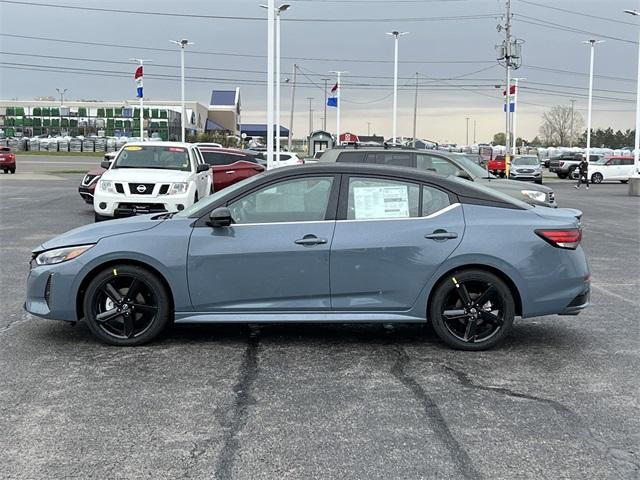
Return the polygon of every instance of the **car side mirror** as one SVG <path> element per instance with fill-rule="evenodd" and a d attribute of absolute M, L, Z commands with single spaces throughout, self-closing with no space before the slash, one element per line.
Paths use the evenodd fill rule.
<path fill-rule="evenodd" d="M 100 165 L 101 165 L 101 167 L 105 169 L 109 169 L 111 165 L 111 161 L 105 160 L 103 160 Z"/>
<path fill-rule="evenodd" d="M 463 178 L 464 179 L 473 181 L 472 177 L 465 171 L 463 170 L 458 170 L 455 176 L 459 178 Z"/>
<path fill-rule="evenodd" d="M 207 164 L 198 164 L 197 169 L 197 173 L 205 172 L 209 170 L 210 168 L 211 167 Z"/>
<path fill-rule="evenodd" d="M 231 214 L 230 210 L 226 207 L 219 207 L 210 212 L 209 217 L 207 224 L 212 227 L 216 228 L 221 227 L 227 227 L 234 223 Z"/>

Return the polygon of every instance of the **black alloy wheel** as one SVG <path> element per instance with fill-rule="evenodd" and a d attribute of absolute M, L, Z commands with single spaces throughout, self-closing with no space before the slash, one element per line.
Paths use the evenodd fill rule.
<path fill-rule="evenodd" d="M 477 351 L 491 348 L 504 339 L 511 329 L 515 312 L 515 303 L 509 287 L 496 275 L 482 270 L 465 270 L 447 277 L 436 289 L 431 302 L 430 317 L 435 331 L 444 342 L 456 349 Z"/>
<path fill-rule="evenodd" d="M 149 342 L 159 334 L 166 326 L 169 318 L 169 304 L 165 287 L 156 276 L 143 268 L 127 265 L 117 265 L 101 272 L 89 283 L 84 300 L 84 315 L 89 327 L 94 335 L 100 340 L 111 345 L 134 346 Z"/>
<path fill-rule="evenodd" d="M 603 175 L 600 173 L 597 172 L 593 174 L 591 178 L 591 182 L 595 184 L 599 184 L 602 183 L 603 179 Z"/>

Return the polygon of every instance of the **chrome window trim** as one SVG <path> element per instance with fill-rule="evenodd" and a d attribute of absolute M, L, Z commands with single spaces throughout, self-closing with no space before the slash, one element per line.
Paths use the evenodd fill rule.
<path fill-rule="evenodd" d="M 367 219 L 361 219 L 337 220 L 338 223 L 353 222 L 377 222 L 381 221 L 416 220 L 424 220 L 434 218 L 439 216 L 462 205 L 459 203 L 454 203 L 442 209 L 427 216 L 417 217 L 409 217 L 389 218 Z"/>

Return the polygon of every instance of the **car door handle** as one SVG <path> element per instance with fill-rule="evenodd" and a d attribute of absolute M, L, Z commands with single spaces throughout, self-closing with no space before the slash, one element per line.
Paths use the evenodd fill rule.
<path fill-rule="evenodd" d="M 306 235 L 301 239 L 295 240 L 294 244 L 295 243 L 299 245 L 308 246 L 312 246 L 322 244 L 326 244 L 328 240 L 320 238 L 319 238 L 314 235 Z"/>
<path fill-rule="evenodd" d="M 448 232 L 445 230 L 435 230 L 434 232 L 430 234 L 426 234 L 425 237 L 426 239 L 441 240 L 455 239 L 458 235 L 454 232 Z"/>

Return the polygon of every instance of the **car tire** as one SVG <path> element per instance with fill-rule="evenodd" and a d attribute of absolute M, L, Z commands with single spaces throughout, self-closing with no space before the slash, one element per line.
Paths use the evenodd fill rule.
<path fill-rule="evenodd" d="M 602 183 L 603 179 L 603 175 L 600 173 L 595 172 L 591 177 L 591 183 L 595 184 L 599 184 Z"/>
<path fill-rule="evenodd" d="M 541 177 L 540 179 L 538 179 L 534 180 L 536 184 L 541 185 L 543 184 L 543 181 Z"/>
<path fill-rule="evenodd" d="M 567 178 L 567 174 L 565 173 L 557 173 L 558 178 L 562 179 L 566 179 Z"/>
<path fill-rule="evenodd" d="M 112 219 L 112 217 L 104 216 L 94 212 L 94 220 L 95 222 L 99 222 L 108 220 Z"/>
<path fill-rule="evenodd" d="M 16 170 L 15 168 L 14 168 L 10 170 L 11 174 L 15 174 Z"/>
<path fill-rule="evenodd" d="M 515 301 L 507 284 L 497 276 L 487 271 L 471 269 L 456 272 L 448 276 L 440 282 L 434 291 L 430 301 L 429 318 L 438 336 L 447 344 L 456 350 L 479 351 L 489 349 L 501 342 L 510 332 L 515 314 Z"/>
<path fill-rule="evenodd" d="M 6 174 L 10 171 L 8 169 L 3 169 L 4 173 Z"/>
<path fill-rule="evenodd" d="M 194 196 L 194 202 L 193 202 L 194 204 L 198 202 L 199 200 L 197 191 Z"/>
<path fill-rule="evenodd" d="M 137 346 L 145 344 L 156 338 L 167 326 L 171 317 L 170 304 L 167 289 L 157 276 L 145 269 L 137 266 L 123 264 L 110 267 L 100 272 L 89 282 L 83 302 L 84 318 L 89 328 L 96 338 L 106 344 L 117 346 Z M 135 289 L 133 299 L 128 293 Z"/>
<path fill-rule="evenodd" d="M 576 167 L 570 167 L 568 172 L 568 176 L 570 179 L 577 180 L 578 178 L 579 173 L 576 172 Z"/>

